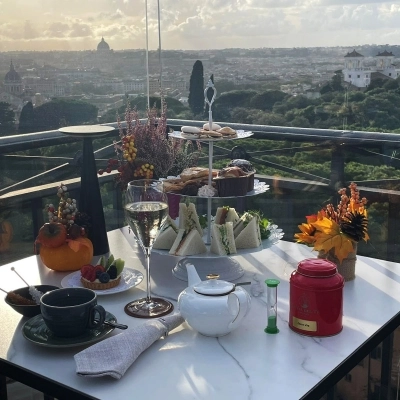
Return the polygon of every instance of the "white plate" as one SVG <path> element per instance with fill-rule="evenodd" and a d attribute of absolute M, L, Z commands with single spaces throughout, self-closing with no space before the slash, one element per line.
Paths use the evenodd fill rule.
<path fill-rule="evenodd" d="M 143 274 L 137 270 L 125 267 L 122 272 L 121 276 L 121 280 L 118 286 L 109 289 L 103 290 L 94 290 L 97 295 L 105 295 L 112 294 L 125 291 L 131 288 L 136 286 L 142 282 L 143 278 Z M 76 271 L 64 277 L 61 282 L 61 286 L 64 288 L 77 287 L 83 287 L 83 286 L 80 280 L 81 276 L 81 271 Z"/>
<path fill-rule="evenodd" d="M 179 139 L 192 140 L 209 141 L 216 142 L 214 141 L 231 140 L 235 140 L 247 138 L 253 135 L 253 132 L 249 131 L 239 130 L 237 130 L 237 137 L 229 138 L 231 137 L 211 138 L 205 138 L 201 137 L 197 138 L 189 138 L 182 136 L 180 131 L 176 131 L 169 133 L 169 136 L 173 138 Z"/>

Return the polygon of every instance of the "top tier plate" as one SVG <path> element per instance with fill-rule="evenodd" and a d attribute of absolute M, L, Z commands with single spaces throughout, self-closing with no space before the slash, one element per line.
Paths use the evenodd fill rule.
<path fill-rule="evenodd" d="M 180 131 L 176 131 L 169 133 L 169 136 L 173 138 L 179 139 L 192 140 L 198 140 L 212 142 L 227 140 L 234 140 L 247 138 L 253 135 L 253 132 L 249 131 L 239 130 L 237 130 L 237 136 L 235 137 L 229 138 L 231 137 L 212 138 L 204 137 L 206 138 L 201 137 L 197 138 L 190 138 L 184 137 L 182 136 Z"/>

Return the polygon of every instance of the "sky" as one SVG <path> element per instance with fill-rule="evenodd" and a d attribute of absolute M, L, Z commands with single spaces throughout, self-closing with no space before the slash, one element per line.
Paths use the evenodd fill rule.
<path fill-rule="evenodd" d="M 400 1 L 342 0 L 159 0 L 161 20 L 161 48 L 166 49 L 178 49 L 191 50 L 202 49 L 280 47 L 297 47 L 354 46 L 366 44 L 400 44 Z M 113 50 L 146 48 L 145 14 L 145 0 L 0 0 L 0 51 L 93 50 L 103 36 Z M 158 48 L 157 0 L 148 0 L 149 49 Z"/>

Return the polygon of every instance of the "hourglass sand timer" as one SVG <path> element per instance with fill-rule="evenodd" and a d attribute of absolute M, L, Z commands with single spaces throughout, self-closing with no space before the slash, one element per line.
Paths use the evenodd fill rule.
<path fill-rule="evenodd" d="M 267 333 L 271 334 L 275 334 L 279 332 L 279 330 L 277 327 L 277 287 L 280 281 L 276 279 L 268 279 L 264 281 L 267 285 L 267 293 L 268 313 L 267 311 L 268 322 L 267 327 L 263 330 Z"/>

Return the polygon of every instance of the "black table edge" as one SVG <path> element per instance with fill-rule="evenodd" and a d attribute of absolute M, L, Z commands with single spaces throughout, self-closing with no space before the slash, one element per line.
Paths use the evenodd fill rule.
<path fill-rule="evenodd" d="M 304 396 L 299 399 L 302 400 L 315 400 L 321 398 L 332 389 L 334 385 L 338 382 L 358 364 L 362 360 L 371 353 L 371 351 L 387 338 L 390 335 L 400 326 L 400 312 L 399 312 L 376 332 L 341 363 L 308 392 Z"/>
<path fill-rule="evenodd" d="M 98 399 L 53 380 L 44 376 L 28 370 L 20 366 L 17 366 L 6 360 L 0 360 L 0 375 L 8 377 L 43 393 L 46 395 L 54 397 L 60 400 L 98 400 Z"/>

